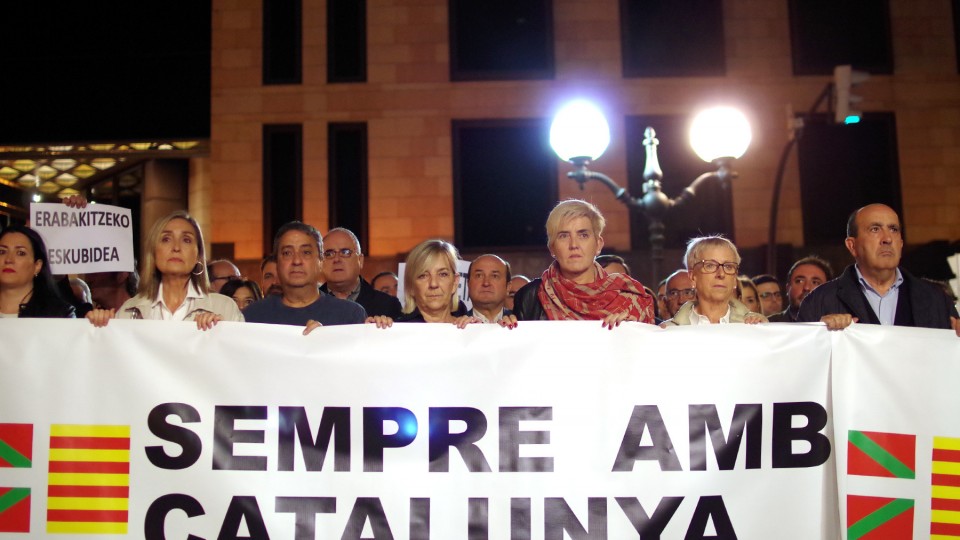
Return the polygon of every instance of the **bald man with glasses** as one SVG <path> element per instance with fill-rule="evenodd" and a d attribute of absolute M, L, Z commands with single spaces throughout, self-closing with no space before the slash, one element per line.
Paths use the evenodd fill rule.
<path fill-rule="evenodd" d="M 344 228 L 330 229 L 324 239 L 323 263 L 323 274 L 326 280 L 320 290 L 339 298 L 355 302 L 363 306 L 369 316 L 386 316 L 395 319 L 401 316 L 401 304 L 397 298 L 375 289 L 360 276 L 364 261 L 358 238 L 352 231 Z"/>

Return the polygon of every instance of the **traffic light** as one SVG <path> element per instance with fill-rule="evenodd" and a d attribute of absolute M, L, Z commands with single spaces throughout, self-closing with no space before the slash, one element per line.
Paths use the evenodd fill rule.
<path fill-rule="evenodd" d="M 863 98 L 852 93 L 853 87 L 869 79 L 869 73 L 853 70 L 850 65 L 835 66 L 834 73 L 834 108 L 835 122 L 847 124 L 859 123 L 862 113 L 857 106 Z"/>

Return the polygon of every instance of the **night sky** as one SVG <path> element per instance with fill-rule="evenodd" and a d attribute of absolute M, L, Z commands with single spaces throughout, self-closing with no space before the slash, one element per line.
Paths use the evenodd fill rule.
<path fill-rule="evenodd" d="M 0 86 L 0 144 L 209 137 L 211 0 L 129 1 L 28 1 L 8 2 L 4 7 L 4 25 L 0 55 L 0 70 L 4 79 Z"/>

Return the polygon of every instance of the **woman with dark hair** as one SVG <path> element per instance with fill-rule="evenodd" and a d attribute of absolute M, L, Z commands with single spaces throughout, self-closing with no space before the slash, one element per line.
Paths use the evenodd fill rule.
<path fill-rule="evenodd" d="M 196 220 L 185 211 L 176 211 L 162 218 L 155 223 L 144 246 L 140 285 L 136 296 L 126 301 L 115 314 L 119 319 L 144 319 L 178 321 L 194 321 L 201 330 L 210 329 L 221 320 L 242 322 L 244 318 L 235 302 L 230 298 L 211 291 L 205 264 L 205 249 L 201 230 Z M 95 326 L 105 326 L 114 315 L 114 310 L 95 309 L 86 315 Z"/>
<path fill-rule="evenodd" d="M 60 296 L 50 271 L 45 244 L 37 232 L 24 226 L 16 225 L 5 228 L 0 235 L 0 318 L 75 318 L 75 309 Z"/>
<path fill-rule="evenodd" d="M 262 291 L 257 283 L 251 280 L 239 279 L 229 281 L 221 287 L 220 293 L 233 299 L 241 311 L 253 303 L 262 299 L 263 297 Z"/>

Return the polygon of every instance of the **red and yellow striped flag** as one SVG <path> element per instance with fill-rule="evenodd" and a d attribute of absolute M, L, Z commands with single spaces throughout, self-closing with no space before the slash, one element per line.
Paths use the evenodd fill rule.
<path fill-rule="evenodd" d="M 932 464 L 932 485 L 931 540 L 937 540 L 960 539 L 960 438 L 934 437 Z"/>
<path fill-rule="evenodd" d="M 86 425 L 51 425 L 48 485 L 47 533 L 92 534 L 127 534 L 128 521 L 130 445 L 130 426 Z"/>

